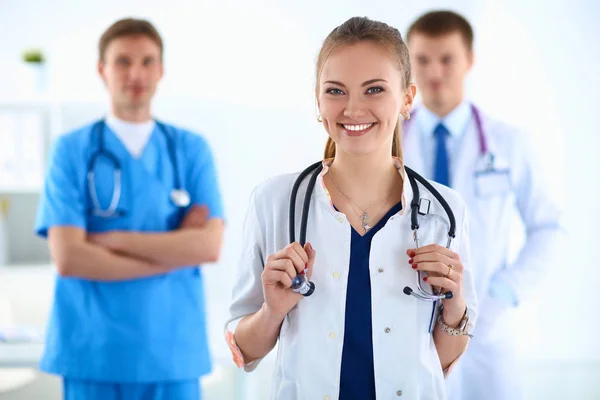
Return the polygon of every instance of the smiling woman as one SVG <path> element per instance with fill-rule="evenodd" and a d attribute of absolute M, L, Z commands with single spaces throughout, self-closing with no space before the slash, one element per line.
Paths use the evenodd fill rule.
<path fill-rule="evenodd" d="M 324 61 L 319 60 L 317 64 L 318 103 L 324 128 L 329 135 L 325 153 L 325 159 L 336 157 L 330 173 L 325 179 L 325 183 L 333 183 L 334 189 L 330 193 L 337 208 L 347 215 L 350 223 L 357 229 L 366 223 L 374 227 L 388 209 L 401 200 L 400 191 L 393 192 L 399 177 L 389 169 L 387 163 L 378 167 L 382 170 L 372 172 L 381 175 L 383 186 L 365 188 L 348 181 L 348 176 L 339 170 L 356 168 L 356 161 L 362 158 L 363 162 L 373 157 L 389 160 L 390 148 L 393 156 L 402 158 L 399 117 L 402 112 L 408 115 L 414 94 L 414 86 L 407 85 L 401 73 L 402 61 L 399 68 L 394 55 L 377 43 L 362 41 L 331 49 L 329 57 Z M 403 65 L 409 72 L 411 67 Z M 338 177 L 337 182 L 333 181 L 334 176 Z"/>
<path fill-rule="evenodd" d="M 334 31 L 324 43 L 317 62 L 315 91 L 325 129 L 330 135 L 325 152 L 325 158 L 335 157 L 335 142 L 338 136 L 329 129 L 331 123 L 340 126 L 344 133 L 369 130 L 376 124 L 380 124 L 378 132 L 392 131 L 392 155 L 402 158 L 399 132 L 402 126 L 398 122 L 399 105 L 403 90 L 410 107 L 415 94 L 415 87 L 411 85 L 411 72 L 409 54 L 405 45 L 398 46 L 397 38 L 385 32 L 379 32 L 378 40 L 362 40 L 358 37 L 348 37 L 341 41 L 336 39 Z M 331 62 L 356 63 L 353 69 L 341 69 Z M 365 81 L 355 82 L 359 76 L 365 76 L 365 72 L 370 72 L 374 76 L 367 76 Z M 370 115 L 364 115 L 365 110 L 363 102 L 369 100 Z M 332 71 L 339 73 L 343 70 L 346 76 L 331 76 Z M 355 88 L 346 87 L 343 81 L 355 83 Z M 332 62 L 330 55 L 337 50 L 337 55 Z M 381 64 L 382 57 L 388 59 L 388 63 Z M 408 108 L 403 115 L 407 118 L 410 114 Z M 375 113 L 383 120 L 377 122 Z M 372 118 L 368 121 L 360 121 L 361 118 Z M 340 107 L 345 107 L 342 115 L 340 115 Z M 388 99 L 397 104 L 392 104 Z M 390 124 L 393 128 L 389 129 Z"/>
<path fill-rule="evenodd" d="M 336 49 L 325 62 L 319 64 L 318 87 L 318 102 L 324 126 L 330 136 L 328 148 L 334 143 L 348 152 L 357 154 L 372 152 L 375 146 L 385 153 L 394 137 L 398 140 L 399 136 L 395 130 L 401 129 L 397 121 L 403 100 L 409 107 L 414 96 L 414 87 L 407 88 L 403 78 L 400 74 L 390 53 L 382 50 L 382 46 L 369 42 L 362 42 Z M 357 137 L 364 136 L 364 140 L 348 140 L 348 137 Z M 353 68 L 342 68 L 344 64 L 353 66 Z M 336 152 L 331 152 L 326 158 L 333 156 Z M 394 147 L 399 151 L 400 145 Z"/>
<path fill-rule="evenodd" d="M 370 399 L 403 396 L 413 399 L 444 399 L 444 376 L 464 351 L 475 320 L 476 301 L 470 272 L 465 207 L 457 194 L 450 189 L 434 183 L 425 185 L 429 194 L 439 191 L 455 214 L 457 235 L 450 249 L 438 245 L 448 237 L 444 219 L 445 215 L 441 207 L 430 214 L 442 214 L 422 226 L 419 235 L 431 244 L 415 248 L 406 199 L 429 196 L 423 192 L 419 195 L 406 178 L 400 143 L 400 116 L 408 118 L 415 93 L 411 80 L 408 50 L 398 30 L 386 24 L 364 18 L 352 18 L 333 30 L 325 41 L 318 57 L 316 95 L 322 123 L 329 137 L 321 172 L 313 174 L 314 194 L 309 200 L 310 212 L 300 213 L 300 204 L 291 218 L 296 226 L 306 226 L 306 241 L 289 243 L 289 195 L 299 175 L 285 175 L 273 178 L 258 186 L 253 194 L 246 221 L 243 253 L 235 283 L 226 337 L 237 365 L 251 372 L 280 340 L 272 398 L 290 400 L 309 398 Z M 443 308 L 403 294 L 402 288 L 414 282 L 416 271 L 428 273 L 421 284 L 430 291 L 432 286 L 453 292 L 454 296 L 443 300 Z M 307 298 L 294 291 L 293 280 L 303 273 L 315 284 L 314 292 Z"/>

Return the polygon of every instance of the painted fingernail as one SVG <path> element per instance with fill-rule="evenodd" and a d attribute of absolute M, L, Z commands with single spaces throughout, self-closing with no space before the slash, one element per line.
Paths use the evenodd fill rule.
<path fill-rule="evenodd" d="M 410 258 L 408 262 L 410 263 L 408 264 L 413 264 L 413 258 Z"/>
<path fill-rule="evenodd" d="M 417 264 L 412 264 L 412 268 L 415 269 L 417 269 Z"/>
<path fill-rule="evenodd" d="M 427 277 L 425 277 L 422 279 L 426 282 L 427 281 Z"/>

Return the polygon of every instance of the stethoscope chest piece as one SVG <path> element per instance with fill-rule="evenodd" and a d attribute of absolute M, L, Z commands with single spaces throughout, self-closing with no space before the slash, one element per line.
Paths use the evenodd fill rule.
<path fill-rule="evenodd" d="M 170 194 L 171 201 L 178 207 L 185 207 L 189 206 L 191 201 L 190 196 L 187 190 L 181 189 L 173 189 Z"/>
<path fill-rule="evenodd" d="M 314 292 L 315 288 L 315 284 L 307 279 L 306 274 L 297 274 L 292 280 L 292 287 L 291 287 L 293 291 L 301 294 L 306 297 L 310 296 Z"/>

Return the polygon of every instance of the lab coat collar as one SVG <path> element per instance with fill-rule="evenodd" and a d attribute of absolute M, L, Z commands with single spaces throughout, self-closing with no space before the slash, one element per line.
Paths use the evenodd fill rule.
<path fill-rule="evenodd" d="M 471 104 L 468 100 L 464 100 L 444 118 L 441 118 L 436 114 L 423 105 L 418 107 L 417 116 L 417 123 L 420 133 L 428 137 L 433 135 L 434 130 L 439 123 L 443 123 L 452 137 L 459 138 L 464 134 L 472 117 Z"/>

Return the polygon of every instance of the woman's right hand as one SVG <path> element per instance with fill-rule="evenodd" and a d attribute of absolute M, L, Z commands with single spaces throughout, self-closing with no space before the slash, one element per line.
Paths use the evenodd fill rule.
<path fill-rule="evenodd" d="M 300 300 L 304 296 L 291 290 L 292 283 L 292 279 L 307 268 L 306 274 L 308 279 L 311 277 L 316 253 L 310 244 L 306 242 L 304 249 L 299 243 L 295 242 L 268 257 L 267 262 L 261 276 L 266 310 L 270 315 L 279 319 L 283 320 L 285 316 Z"/>

